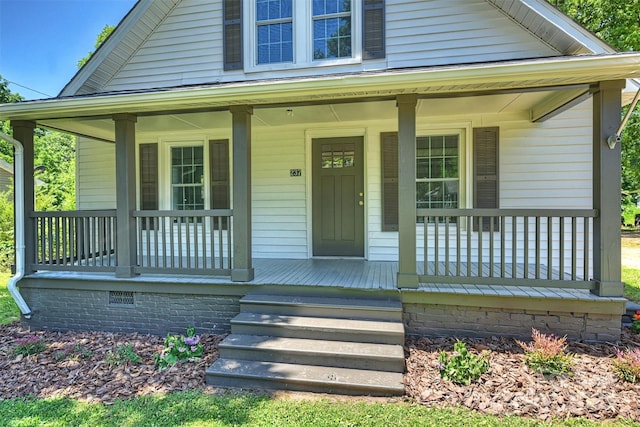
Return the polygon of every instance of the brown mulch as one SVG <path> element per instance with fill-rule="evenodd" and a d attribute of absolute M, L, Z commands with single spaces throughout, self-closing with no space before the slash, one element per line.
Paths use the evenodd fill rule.
<path fill-rule="evenodd" d="M 441 379 L 436 364 L 439 351 L 452 351 L 455 338 L 408 338 L 405 347 L 407 370 L 405 375 L 406 399 L 432 406 L 463 406 L 479 412 L 503 415 L 516 415 L 540 419 L 583 417 L 594 420 L 626 419 L 640 422 L 640 385 L 623 382 L 615 376 L 611 366 L 617 348 L 639 347 L 640 337 L 626 332 L 622 341 L 614 344 L 569 343 L 569 351 L 575 354 L 574 376 L 546 378 L 529 370 L 523 363 L 523 352 L 513 339 L 501 338 L 463 339 L 473 351 L 490 350 L 490 368 L 480 381 L 469 386 L 460 386 Z M 15 324 L 0 326 L 0 399 L 31 396 L 39 397 L 67 397 L 92 402 L 112 403 L 115 399 L 128 399 L 136 396 L 197 389 L 212 391 L 204 382 L 204 371 L 218 356 L 217 346 L 225 335 L 201 335 L 205 356 L 195 363 L 179 364 L 160 373 L 153 365 L 154 355 L 163 349 L 163 337 L 138 334 L 122 334 L 99 332 L 30 332 Z M 36 334 L 47 344 L 46 350 L 36 355 L 23 357 L 14 355 L 15 339 Z M 142 363 L 118 365 L 107 362 L 120 346 L 129 344 L 142 359 Z"/>

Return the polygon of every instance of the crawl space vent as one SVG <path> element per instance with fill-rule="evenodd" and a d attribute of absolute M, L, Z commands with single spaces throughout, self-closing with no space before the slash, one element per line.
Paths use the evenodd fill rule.
<path fill-rule="evenodd" d="M 130 291 L 109 291 L 109 305 L 134 305 L 134 293 Z"/>

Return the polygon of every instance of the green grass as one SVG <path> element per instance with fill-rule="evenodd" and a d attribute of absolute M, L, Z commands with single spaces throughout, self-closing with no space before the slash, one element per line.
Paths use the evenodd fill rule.
<path fill-rule="evenodd" d="M 630 268 L 622 267 L 622 279 L 625 284 L 625 289 L 624 294 L 625 298 L 626 298 L 640 304 L 640 270 Z"/>
<path fill-rule="evenodd" d="M 437 409 L 404 402 L 388 403 L 353 402 L 329 400 L 296 400 L 241 393 L 231 393 L 215 396 L 193 391 L 141 397 L 128 401 L 117 401 L 112 405 L 82 403 L 71 399 L 12 399 L 0 401 L 0 425 L 13 426 L 234 426 L 242 425 L 253 426 L 412 426 L 528 426 L 549 425 L 594 426 L 610 425 L 631 426 L 631 421 L 606 424 L 577 419 L 544 424 L 538 421 L 514 417 L 498 417 L 478 414 L 464 409 Z"/>
<path fill-rule="evenodd" d="M 11 275 L 6 272 L 0 272 L 0 325 L 11 323 L 19 319 L 19 310 L 12 298 L 7 289 L 7 284 Z"/>

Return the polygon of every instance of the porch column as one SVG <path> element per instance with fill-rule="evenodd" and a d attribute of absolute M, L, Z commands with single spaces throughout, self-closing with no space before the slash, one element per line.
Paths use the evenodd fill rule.
<path fill-rule="evenodd" d="M 116 193 L 117 249 L 117 258 L 116 277 L 133 277 L 137 254 L 135 221 L 133 214 L 136 204 L 135 142 L 135 124 L 137 120 L 136 114 L 114 114 L 113 118 L 115 125 L 116 171 Z"/>
<path fill-rule="evenodd" d="M 230 111 L 232 115 L 233 175 L 233 266 L 231 274 L 232 281 L 245 282 L 253 280 L 254 276 L 254 270 L 252 266 L 251 202 L 251 117 L 254 109 L 250 106 L 230 106 Z"/>
<path fill-rule="evenodd" d="M 613 149 L 609 147 L 607 141 L 609 137 L 614 136 L 621 122 L 621 91 L 625 84 L 625 80 L 601 82 L 591 88 L 593 96 L 593 206 L 599 213 L 593 224 L 593 277 L 597 283 L 597 287 L 594 293 L 600 296 L 623 296 L 624 286 L 621 280 L 621 237 L 620 222 L 621 208 L 620 204 L 621 186 L 621 144 L 617 143 Z"/>
<path fill-rule="evenodd" d="M 34 218 L 30 215 L 35 209 L 34 174 L 34 130 L 36 126 L 36 122 L 18 120 L 10 122 L 13 130 L 13 137 L 23 144 L 24 149 L 23 153 L 24 157 L 24 169 L 22 178 L 24 185 L 24 208 L 25 218 L 23 218 L 25 226 L 24 234 L 25 250 L 24 258 L 25 264 L 25 275 L 34 272 L 33 267 L 35 263 L 36 247 L 36 223 Z M 14 197 L 18 196 L 14 193 Z"/>
<path fill-rule="evenodd" d="M 399 211 L 398 215 L 399 237 L 399 266 L 397 284 L 398 288 L 417 288 L 419 284 L 416 267 L 416 109 L 417 99 L 416 95 L 399 95 L 397 99 L 398 117 L 398 200 Z"/>

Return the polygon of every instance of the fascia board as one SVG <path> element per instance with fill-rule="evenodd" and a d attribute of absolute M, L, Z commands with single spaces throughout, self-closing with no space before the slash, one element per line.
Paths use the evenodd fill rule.
<path fill-rule="evenodd" d="M 402 93 L 428 93 L 430 89 L 448 85 L 459 87 L 463 85 L 483 87 L 489 85 L 516 88 L 543 88 L 548 85 L 593 83 L 597 81 L 614 80 L 640 77 L 640 53 L 556 58 L 540 60 L 484 64 L 468 66 L 405 70 L 383 73 L 331 76 L 290 80 L 243 82 L 209 87 L 181 88 L 142 93 L 128 93 L 44 100 L 0 105 L 0 119 L 19 120 L 30 120 L 109 115 L 122 112 L 133 113 L 188 110 L 243 104 L 256 105 L 284 102 L 300 102 L 312 99 L 342 99 L 349 93 L 356 93 L 360 96 L 371 96 L 376 92 L 384 92 L 390 95 Z M 372 94 L 360 95 L 368 91 Z"/>

